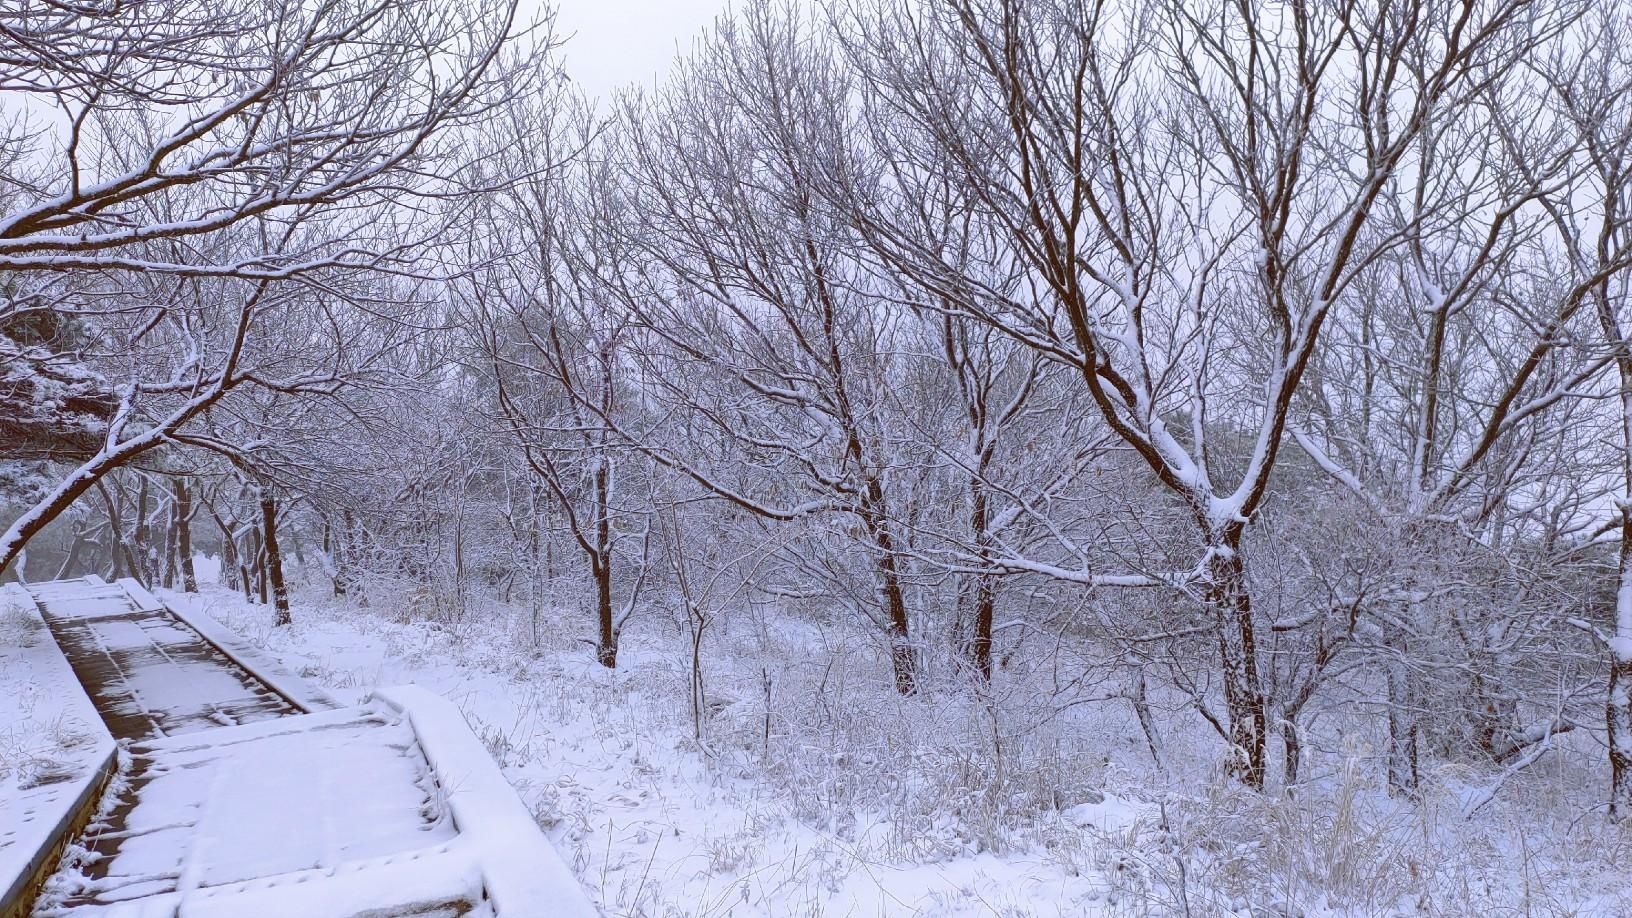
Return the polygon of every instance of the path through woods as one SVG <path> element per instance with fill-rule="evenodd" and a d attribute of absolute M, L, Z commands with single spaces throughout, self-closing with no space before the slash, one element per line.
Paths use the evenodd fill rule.
<path fill-rule="evenodd" d="M 48 884 L 35 914 L 84 916 L 300 914 L 310 916 L 494 916 L 488 871 L 495 847 L 468 839 L 439 769 L 433 768 L 407 709 L 377 700 L 357 707 L 310 712 L 243 666 L 135 584 L 108 584 L 91 578 L 28 587 L 77 675 L 124 751 L 121 772 L 77 846 Z M 560 893 L 567 914 L 580 914 L 576 885 Z"/>

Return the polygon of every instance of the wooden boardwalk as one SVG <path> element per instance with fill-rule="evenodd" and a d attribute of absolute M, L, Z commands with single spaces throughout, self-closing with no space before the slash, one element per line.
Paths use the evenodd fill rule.
<path fill-rule="evenodd" d="M 283 915 L 342 918 L 366 916 L 591 916 L 594 911 L 451 705 L 406 689 L 356 707 L 311 711 L 295 700 L 310 693 L 279 691 L 135 585 L 103 584 L 93 578 L 28 587 L 78 678 L 123 750 L 121 771 L 89 827 L 47 884 L 35 915 L 80 918 Z M 443 762 L 426 753 L 440 743 Z"/>
<path fill-rule="evenodd" d="M 141 741 L 303 713 L 299 708 L 230 660 L 193 629 L 162 607 L 142 609 L 139 600 L 119 585 L 67 581 L 31 587 L 30 591 L 79 679 L 116 739 Z"/>

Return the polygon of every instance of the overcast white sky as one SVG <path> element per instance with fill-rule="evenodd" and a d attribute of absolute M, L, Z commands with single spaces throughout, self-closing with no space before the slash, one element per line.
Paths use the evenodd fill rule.
<path fill-rule="evenodd" d="M 666 73 L 678 50 L 688 50 L 693 39 L 726 8 L 729 0 L 547 0 L 558 8 L 557 29 L 561 36 L 570 38 L 563 49 L 565 69 L 590 95 L 604 98 L 617 88 L 633 82 L 650 88 L 656 78 Z"/>

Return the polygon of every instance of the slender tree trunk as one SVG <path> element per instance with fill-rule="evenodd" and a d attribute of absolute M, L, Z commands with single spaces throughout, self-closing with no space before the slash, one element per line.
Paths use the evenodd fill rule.
<path fill-rule="evenodd" d="M 993 675 L 993 661 L 995 602 L 996 591 L 991 574 L 982 573 L 974 576 L 972 632 L 968 654 L 973 669 L 984 683 L 989 683 Z"/>
<path fill-rule="evenodd" d="M 243 568 L 239 555 L 237 543 L 233 530 L 215 509 L 212 502 L 206 501 L 204 505 L 221 533 L 222 555 L 222 571 L 224 584 L 229 590 L 236 591 L 240 588 Z"/>
<path fill-rule="evenodd" d="M 340 524 L 333 534 L 334 545 L 332 558 L 334 567 L 333 590 L 336 597 L 349 597 L 351 590 L 352 564 L 353 549 L 352 540 L 353 519 L 351 510 L 347 509 L 342 512 Z"/>
<path fill-rule="evenodd" d="M 1387 669 L 1389 743 L 1387 767 L 1389 792 L 1414 799 L 1418 791 L 1419 731 L 1415 714 L 1416 706 L 1412 683 L 1407 667 L 1408 640 L 1402 629 L 1392 624 L 1384 624 L 1384 641 L 1389 653 Z"/>
<path fill-rule="evenodd" d="M 178 571 L 177 544 L 178 536 L 177 532 L 178 524 L 177 509 L 172 501 L 168 509 L 162 553 L 162 573 L 160 581 L 165 589 L 173 589 Z"/>
<path fill-rule="evenodd" d="M 917 688 L 917 663 L 909 629 L 909 621 L 892 541 L 887 534 L 882 534 L 878 566 L 889 625 L 892 663 L 896 688 L 901 695 L 913 695 Z"/>
<path fill-rule="evenodd" d="M 592 565 L 596 586 L 599 630 L 597 648 L 597 659 L 600 664 L 608 668 L 616 668 L 618 648 L 618 635 L 615 628 L 612 589 L 611 566 L 609 560 L 598 560 Z"/>
<path fill-rule="evenodd" d="M 1146 680 L 1142 670 L 1136 670 L 1132 677 L 1128 697 L 1147 741 L 1147 746 L 1159 771 L 1165 774 L 1169 771 L 1164 749 L 1164 745 L 1148 702 Z"/>
<path fill-rule="evenodd" d="M 669 510 L 673 557 L 673 569 L 685 608 L 690 641 L 690 698 L 694 729 L 694 739 L 701 742 L 703 738 L 703 726 L 707 703 L 701 657 L 701 648 L 707 617 L 692 589 L 686 555 L 686 545 L 678 513 L 671 502 Z"/>
<path fill-rule="evenodd" d="M 1301 738 L 1294 717 L 1289 716 L 1282 719 L 1280 726 L 1283 745 L 1283 783 L 1288 786 L 1298 782 L 1301 766 Z"/>
<path fill-rule="evenodd" d="M 966 644 L 962 649 L 969 665 L 983 682 L 990 683 L 993 671 L 992 660 L 993 632 L 995 609 L 995 587 L 991 574 L 984 571 L 969 575 L 964 587 L 968 618 Z M 977 557 L 982 565 L 989 562 L 991 554 L 991 535 L 988 529 L 988 498 L 982 477 L 985 471 L 983 467 L 971 481 L 971 526 L 975 537 Z"/>
<path fill-rule="evenodd" d="M 455 604 L 454 614 L 462 621 L 467 605 L 467 593 L 464 530 L 464 510 L 462 499 L 453 521 L 454 600 Z"/>
<path fill-rule="evenodd" d="M 340 516 L 345 528 L 339 534 L 339 548 L 341 584 L 346 591 L 343 595 L 350 596 L 357 590 L 357 558 L 362 549 L 362 531 L 351 508 L 347 508 Z M 359 603 L 367 599 L 366 590 L 359 598 Z"/>
<path fill-rule="evenodd" d="M 530 582 L 530 603 L 532 644 L 536 649 L 540 642 L 540 626 L 547 586 L 553 580 L 553 554 L 549 551 L 547 534 L 548 520 L 547 516 L 548 498 L 537 481 L 529 482 L 529 516 L 531 523 L 529 541 L 531 575 Z"/>
<path fill-rule="evenodd" d="M 151 527 L 148 515 L 148 485 L 146 477 L 142 477 L 140 481 L 135 511 L 136 515 L 136 526 L 133 534 L 135 563 L 133 567 L 133 574 L 146 588 L 154 585 L 148 548 L 151 537 Z"/>
<path fill-rule="evenodd" d="M 277 535 L 276 506 L 272 488 L 264 484 L 259 487 L 259 499 L 264 533 L 263 540 L 265 562 L 266 582 L 270 584 L 273 602 L 276 612 L 275 624 L 279 626 L 289 625 L 291 621 L 287 587 L 284 580 L 281 555 Z M 266 583 L 262 584 L 262 601 L 266 602 Z"/>
<path fill-rule="evenodd" d="M 595 474 L 596 513 L 596 551 L 590 560 L 596 588 L 599 631 L 597 649 L 597 660 L 606 668 L 615 668 L 619 636 L 615 626 L 612 590 L 612 540 L 610 512 L 610 470 L 606 455 L 599 458 Z"/>
<path fill-rule="evenodd" d="M 1620 387 L 1619 395 L 1621 452 L 1622 499 L 1618 510 L 1621 515 L 1619 556 L 1614 625 L 1608 648 L 1610 659 L 1606 708 L 1607 744 L 1611 771 L 1609 814 L 1612 821 L 1632 817 L 1632 345 L 1620 322 L 1606 281 L 1595 294 L 1596 311 L 1607 342 L 1617 352 L 1615 361 Z"/>
<path fill-rule="evenodd" d="M 1204 596 L 1216 619 L 1226 705 L 1229 713 L 1230 773 L 1252 789 L 1262 790 L 1265 782 L 1266 709 L 1256 657 L 1256 643 L 1251 602 L 1238 535 L 1210 548 L 1208 566 L 1209 582 Z"/>
<path fill-rule="evenodd" d="M 116 501 L 113 496 L 102 483 L 98 482 L 96 486 L 103 499 L 109 520 L 110 532 L 111 579 L 118 579 L 128 571 L 131 576 L 136 576 L 134 560 L 124 534 L 122 515 Z"/>
<path fill-rule="evenodd" d="M 339 536 L 325 515 L 323 526 L 321 549 L 324 555 L 329 561 L 333 593 L 334 597 L 343 597 L 347 594 L 341 567 L 342 563 Z"/>
<path fill-rule="evenodd" d="M 1606 715 L 1611 779 L 1609 809 L 1610 819 L 1617 820 L 1632 816 L 1632 507 L 1622 506 L 1615 635 L 1610 642 L 1610 661 Z"/>
<path fill-rule="evenodd" d="M 190 526 L 193 510 L 190 492 L 185 478 L 177 477 L 173 483 L 174 506 L 176 517 L 177 546 L 184 593 L 198 593 L 198 585 L 194 564 Z"/>
<path fill-rule="evenodd" d="M 251 587 L 258 592 L 260 604 L 267 604 L 265 568 L 265 554 L 263 548 L 263 529 L 259 524 L 248 526 L 249 541 L 248 550 L 243 555 L 243 563 L 251 566 L 244 570 L 244 578 L 246 598 L 250 598 Z"/>
<path fill-rule="evenodd" d="M 882 485 L 876 476 L 870 476 L 866 484 L 861 516 L 874 542 L 877 552 L 876 568 L 879 578 L 879 587 L 886 617 L 895 685 L 901 695 L 913 695 L 917 689 L 917 657 L 912 641 L 909 619 L 894 540 L 888 524 L 888 515 Z M 858 446 L 854 454 L 861 455 Z"/>
<path fill-rule="evenodd" d="M 87 528 L 85 519 L 82 517 L 75 520 L 70 548 L 65 558 L 53 579 L 65 579 L 71 570 L 77 562 L 78 557 L 86 541 Z"/>

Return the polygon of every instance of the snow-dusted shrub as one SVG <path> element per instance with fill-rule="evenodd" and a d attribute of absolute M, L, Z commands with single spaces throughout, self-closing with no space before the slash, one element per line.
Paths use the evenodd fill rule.
<path fill-rule="evenodd" d="M 1074 735 L 1069 725 L 1019 691 L 984 693 L 952 681 L 926 685 L 913 697 L 895 692 L 887 659 L 862 635 L 829 629 L 837 644 L 811 654 L 805 629 L 791 627 L 769 651 L 774 661 L 755 672 L 745 666 L 722 676 L 715 696 L 723 701 L 710 725 L 709 742 L 722 766 L 743 774 L 756 774 L 777 784 L 792 802 L 796 816 L 853 840 L 866 842 L 888 856 L 915 862 L 940 860 L 969 853 L 1006 850 L 1021 842 L 1021 832 L 1058 810 L 1098 798 L 1105 757 L 1089 736 Z M 718 659 L 749 657 L 740 645 Z"/>

